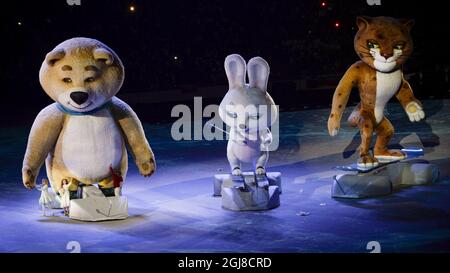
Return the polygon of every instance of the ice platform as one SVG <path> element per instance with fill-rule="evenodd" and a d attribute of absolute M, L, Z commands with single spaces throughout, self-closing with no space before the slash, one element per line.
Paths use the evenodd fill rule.
<path fill-rule="evenodd" d="M 70 202 L 69 217 L 76 220 L 96 222 L 94 221 L 120 220 L 128 218 L 128 203 L 127 198 L 123 196 L 105 197 L 101 191 L 95 186 L 84 186 L 82 194 L 83 198 L 79 199 L 72 199 Z"/>
<path fill-rule="evenodd" d="M 223 208 L 235 211 L 244 211 L 267 210 L 275 208 L 280 205 L 281 183 L 281 173 L 277 172 L 266 173 L 266 175 L 257 175 L 252 172 L 245 172 L 240 176 L 236 176 L 228 174 L 217 174 L 214 178 L 214 196 L 222 196 L 222 206 Z"/>
<path fill-rule="evenodd" d="M 439 167 L 424 160 L 412 160 L 410 161 L 403 161 L 387 165 L 368 173 L 347 174 L 336 176 L 335 175 L 331 191 L 332 198 L 365 198 L 381 196 L 389 194 L 398 189 L 405 186 L 422 185 L 436 183 L 439 179 Z"/>

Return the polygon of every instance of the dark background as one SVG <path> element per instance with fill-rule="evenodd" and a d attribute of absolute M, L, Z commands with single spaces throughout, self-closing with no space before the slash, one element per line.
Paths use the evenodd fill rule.
<path fill-rule="evenodd" d="M 65 0 L 41 1 L 21 1 L 2 2 L 0 34 L 3 54 L 0 73 L 2 81 L 0 107 L 3 113 L 0 119 L 2 127 L 31 123 L 39 110 L 52 102 L 39 85 L 38 71 L 46 53 L 66 39 L 79 36 L 95 38 L 110 46 L 121 58 L 126 68 L 126 80 L 118 97 L 141 92 L 153 92 L 167 90 L 168 98 L 157 104 L 130 102 L 144 121 L 169 121 L 172 105 L 193 101 L 177 101 L 170 92 L 177 89 L 194 96 L 198 88 L 222 85 L 225 93 L 227 83 L 223 65 L 224 58 L 230 53 L 239 53 L 247 60 L 254 56 L 263 56 L 271 66 L 270 84 L 269 91 L 282 111 L 299 110 L 310 108 L 328 107 L 336 84 L 347 68 L 358 59 L 353 49 L 353 37 L 356 31 L 355 18 L 359 15 L 386 16 L 413 18 L 417 21 L 412 33 L 416 50 L 404 68 L 417 96 L 422 99 L 441 99 L 449 96 L 449 31 L 444 1 L 393 1 L 381 0 L 381 6 L 369 6 L 366 0 L 297 1 L 292 0 L 274 1 L 226 1 L 222 0 L 188 1 L 131 1 L 81 0 L 81 6 L 69 6 Z M 220 103 L 221 97 L 209 99 L 205 103 Z M 357 92 L 353 92 L 352 101 L 357 98 Z"/>

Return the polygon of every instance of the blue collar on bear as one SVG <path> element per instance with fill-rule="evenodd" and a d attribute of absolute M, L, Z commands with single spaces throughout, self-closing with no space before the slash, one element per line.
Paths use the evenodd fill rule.
<path fill-rule="evenodd" d="M 94 114 L 99 111 L 104 109 L 111 105 L 112 101 L 110 100 L 108 101 L 102 105 L 101 106 L 89 111 L 83 112 L 74 111 L 65 107 L 61 104 L 60 103 L 56 103 L 57 108 L 64 113 L 69 115 L 80 116 L 90 115 Z"/>

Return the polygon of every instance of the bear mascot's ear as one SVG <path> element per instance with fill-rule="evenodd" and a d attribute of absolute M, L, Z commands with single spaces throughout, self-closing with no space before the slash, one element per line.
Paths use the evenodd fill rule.
<path fill-rule="evenodd" d="M 105 62 L 106 65 L 110 65 L 113 63 L 114 59 L 112 53 L 107 50 L 103 48 L 96 48 L 93 53 L 95 60 L 101 61 Z"/>
<path fill-rule="evenodd" d="M 65 54 L 65 51 L 62 49 L 58 49 L 60 50 L 55 50 L 51 52 L 49 52 L 46 56 L 45 61 L 48 65 L 52 66 L 58 61 L 64 58 Z"/>

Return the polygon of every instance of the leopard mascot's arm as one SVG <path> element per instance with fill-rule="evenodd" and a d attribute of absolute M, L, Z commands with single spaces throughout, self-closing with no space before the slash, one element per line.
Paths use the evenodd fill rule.
<path fill-rule="evenodd" d="M 332 106 L 331 113 L 328 120 L 328 131 L 331 136 L 334 136 L 338 134 L 340 127 L 340 123 L 341 119 L 349 98 L 352 88 L 357 85 L 358 81 L 359 64 L 355 63 L 348 69 L 340 81 L 337 87 L 333 96 Z"/>
<path fill-rule="evenodd" d="M 125 141 L 130 149 L 141 175 L 147 177 L 153 174 L 156 168 L 155 158 L 151 148 L 147 140 L 141 123 L 135 112 L 133 111 L 131 107 L 121 100 L 115 97 L 113 99 L 112 113 L 116 121 L 120 125 Z"/>
<path fill-rule="evenodd" d="M 53 150 L 62 129 L 65 115 L 57 109 L 56 104 L 52 104 L 43 109 L 38 115 L 33 124 L 30 132 L 22 169 L 22 177 L 24 186 L 29 189 L 33 189 L 36 184 L 36 179 L 40 169 L 49 153 Z"/>
<path fill-rule="evenodd" d="M 422 105 L 418 99 L 414 96 L 412 89 L 409 83 L 404 79 L 403 78 L 401 87 L 399 90 L 396 95 L 397 98 L 400 102 L 408 116 L 411 122 L 419 121 L 425 117 L 425 113 L 424 113 Z"/>

